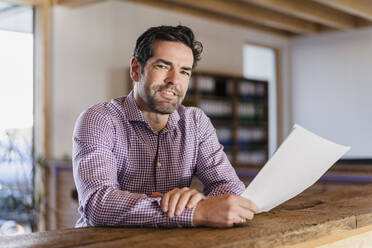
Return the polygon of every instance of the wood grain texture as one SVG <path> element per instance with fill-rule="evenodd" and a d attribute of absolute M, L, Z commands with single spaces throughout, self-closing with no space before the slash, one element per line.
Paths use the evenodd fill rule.
<path fill-rule="evenodd" d="M 257 215 L 253 221 L 238 227 L 225 229 L 201 228 L 152 229 L 148 228 L 107 228 L 101 227 L 73 229 L 36 233 L 14 237 L 0 238 L 0 247 L 83 247 L 87 248 L 106 247 L 179 247 L 276 247 L 294 244 L 323 237 L 372 224 L 372 185 L 358 186 L 347 185 L 335 187 L 320 185 L 315 185 L 293 199 L 267 213 Z"/>
<path fill-rule="evenodd" d="M 16 4 L 23 4 L 38 5 L 43 5 L 45 1 L 46 0 L 6 0 L 4 1 Z"/>
<path fill-rule="evenodd" d="M 315 0 L 315 1 L 320 3 L 334 8 L 345 12 L 350 14 L 364 18 L 370 21 L 372 21 L 372 1 L 368 0 Z"/>
<path fill-rule="evenodd" d="M 333 234 L 317 239 L 303 242 L 292 245 L 287 245 L 282 248 L 311 248 L 318 247 L 316 248 L 347 247 L 372 247 L 372 225 L 368 226 L 359 228 L 347 231 L 344 231 Z"/>
<path fill-rule="evenodd" d="M 196 8 L 214 12 L 221 15 L 232 16 L 239 18 L 243 20 L 250 21 L 259 24 L 299 34 L 308 34 L 315 33 L 319 31 L 319 27 L 317 24 L 298 18 L 288 15 L 286 15 L 250 4 L 251 3 L 232 1 L 210 0 L 205 0 L 201 1 L 197 0 L 166 0 L 171 4 L 177 3 L 182 4 Z"/>
<path fill-rule="evenodd" d="M 300 4 L 299 4 L 298 0 L 244 0 L 244 1 L 256 4 L 260 6 L 264 7 L 283 13 L 305 19 L 305 20 L 312 21 L 316 23 L 320 23 L 331 27 L 339 29 L 352 28 L 356 27 L 356 21 L 354 17 L 350 15 L 340 11 L 333 9 L 312 1 L 306 0 L 302 0 Z"/>
<path fill-rule="evenodd" d="M 274 34 L 278 36 L 287 37 L 285 38 L 291 37 L 294 33 L 292 32 L 284 31 L 280 29 L 273 28 L 269 26 L 247 21 L 234 16 L 228 16 L 198 8 L 195 8 L 189 5 L 179 4 L 175 2 L 172 4 L 166 0 L 159 0 L 155 1 L 151 0 L 119 0 L 125 2 L 132 2 L 138 4 L 146 5 L 152 7 L 164 9 L 170 12 L 176 12 L 184 14 L 202 18 L 207 19 L 218 22 L 235 25 L 247 28 L 249 29 L 261 31 L 267 33 Z"/>

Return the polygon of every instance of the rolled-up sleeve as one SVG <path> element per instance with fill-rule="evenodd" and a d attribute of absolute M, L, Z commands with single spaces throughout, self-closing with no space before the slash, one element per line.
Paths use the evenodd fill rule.
<path fill-rule="evenodd" d="M 245 185 L 238 177 L 235 171 L 223 150 L 223 146 L 219 142 L 214 128 L 209 118 L 201 111 L 199 111 L 197 120 L 199 133 L 199 143 L 196 167 L 196 174 L 205 186 L 203 193 L 209 197 L 225 194 L 234 194 L 239 195 L 243 193 L 245 189 Z"/>

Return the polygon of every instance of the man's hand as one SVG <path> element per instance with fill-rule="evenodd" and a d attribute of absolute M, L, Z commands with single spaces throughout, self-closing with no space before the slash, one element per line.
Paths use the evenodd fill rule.
<path fill-rule="evenodd" d="M 252 220 L 255 212 L 256 214 L 259 208 L 251 201 L 239 196 L 226 194 L 210 198 L 204 200 L 199 202 L 195 210 L 193 220 L 194 225 L 201 226 L 224 227 L 231 227 L 235 224 L 243 223 L 247 220 Z"/>
<path fill-rule="evenodd" d="M 196 206 L 199 202 L 201 200 L 205 197 L 200 193 L 196 190 L 185 187 L 181 189 L 176 188 L 168 192 L 162 196 L 160 193 L 156 192 L 152 193 L 152 197 L 162 197 L 162 201 L 161 206 L 163 212 L 167 212 L 169 218 L 173 218 L 174 216 L 178 216 L 182 214 L 182 213 L 185 208 L 192 208 Z"/>

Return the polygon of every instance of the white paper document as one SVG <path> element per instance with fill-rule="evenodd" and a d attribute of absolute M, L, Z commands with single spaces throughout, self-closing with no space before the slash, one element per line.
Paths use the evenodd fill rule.
<path fill-rule="evenodd" d="M 296 124 L 292 131 L 246 189 L 242 196 L 256 203 L 259 208 L 259 212 L 266 212 L 297 195 L 302 192 L 317 181 L 330 167 L 350 149 L 350 147 L 343 146 L 332 142 L 312 133 L 304 128 Z"/>

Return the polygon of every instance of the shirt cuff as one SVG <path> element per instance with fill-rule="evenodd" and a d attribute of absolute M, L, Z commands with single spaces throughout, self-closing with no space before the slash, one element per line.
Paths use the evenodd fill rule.
<path fill-rule="evenodd" d="M 174 216 L 173 218 L 169 218 L 167 215 L 167 213 L 163 213 L 163 214 L 166 218 L 169 225 L 169 226 L 180 227 L 194 227 L 192 221 L 194 213 L 196 207 L 190 209 L 186 207 L 180 216 Z M 162 211 L 161 208 L 161 200 L 163 200 L 159 197 L 160 198 L 155 198 L 157 203 L 160 208 L 160 211 Z"/>

